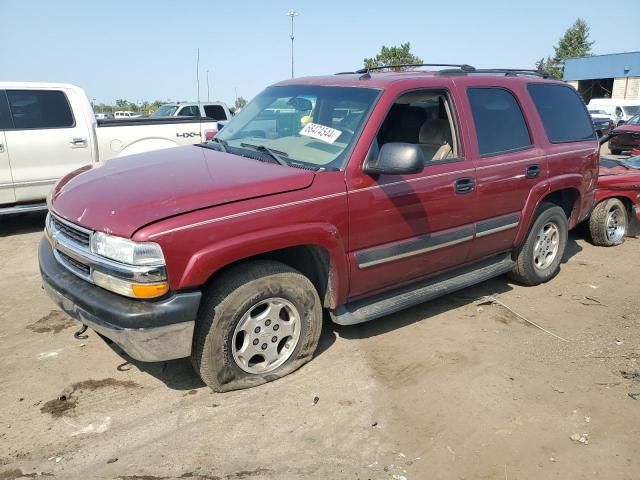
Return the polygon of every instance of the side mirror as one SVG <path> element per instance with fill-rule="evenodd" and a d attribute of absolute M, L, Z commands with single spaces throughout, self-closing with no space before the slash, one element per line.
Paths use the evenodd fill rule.
<path fill-rule="evenodd" d="M 420 173 L 424 167 L 424 154 L 418 145 L 407 143 L 387 143 L 382 146 L 377 157 L 368 161 L 365 165 L 364 169 L 365 173 L 372 175 L 386 174 L 393 175 L 398 175 Z"/>

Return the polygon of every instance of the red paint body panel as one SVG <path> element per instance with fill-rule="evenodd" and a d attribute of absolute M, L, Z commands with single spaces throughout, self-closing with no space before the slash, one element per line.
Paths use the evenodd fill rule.
<path fill-rule="evenodd" d="M 119 236 L 129 237 L 139 228 L 167 217 L 178 215 L 197 209 L 256 197 L 260 197 L 308 187 L 313 180 L 313 172 L 297 169 L 284 169 L 277 165 L 256 161 L 195 146 L 184 146 L 113 159 L 101 166 L 74 177 L 70 176 L 57 184 L 52 194 L 53 208 L 58 214 L 70 221 L 98 231 L 107 231 Z"/>
<path fill-rule="evenodd" d="M 448 76 L 417 72 L 372 74 L 366 81 L 356 74 L 297 79 L 280 83 L 380 88 L 382 92 L 353 149 L 344 171 L 314 172 L 256 161 L 192 146 L 164 150 L 110 161 L 106 166 L 65 178 L 55 189 L 49 206 L 64 218 L 88 228 L 109 232 L 141 241 L 153 241 L 162 245 L 172 291 L 199 288 L 223 267 L 239 260 L 291 246 L 312 245 L 323 248 L 330 256 L 331 307 L 467 263 L 475 259 L 510 250 L 523 242 L 538 206 L 548 193 L 572 188 L 579 199 L 570 220 L 571 227 L 586 216 L 593 206 L 597 172 L 598 149 L 595 141 L 550 145 L 526 89 L 527 83 L 552 81 L 526 77 L 491 75 Z M 460 160 L 429 165 L 416 175 L 371 177 L 362 171 L 370 147 L 391 105 L 402 92 L 425 88 L 446 89 L 450 95 L 458 122 Z M 479 154 L 466 89 L 472 86 L 498 86 L 515 92 L 525 115 L 532 142 L 529 149 L 482 158 Z M 472 230 L 472 239 L 365 268 L 358 265 L 357 255 L 410 242 Z M 520 214 L 519 227 L 476 238 L 473 233 L 483 221 Z M 455 194 L 454 181 L 462 177 L 473 178 L 477 186 L 471 194 Z M 533 179 L 525 178 L 526 167 L 532 164 L 541 165 L 541 176 Z"/>
<path fill-rule="evenodd" d="M 595 195 L 597 204 L 609 198 L 627 199 L 631 205 L 640 207 L 640 174 L 640 170 L 631 170 L 621 166 L 618 167 L 608 168 L 600 166 L 600 174 Z M 636 217 L 640 222 L 640 209 L 636 207 Z"/>

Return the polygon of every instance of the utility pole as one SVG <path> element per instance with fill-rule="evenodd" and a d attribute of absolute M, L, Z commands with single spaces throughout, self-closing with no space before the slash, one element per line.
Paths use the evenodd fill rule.
<path fill-rule="evenodd" d="M 199 48 L 197 48 L 197 54 L 196 69 L 196 73 L 197 93 L 197 103 L 200 104 L 200 90 L 199 71 L 200 55 Z"/>
<path fill-rule="evenodd" d="M 209 70 L 206 70 L 206 74 L 207 92 L 207 100 L 209 103 L 210 99 L 210 94 L 209 77 Z"/>
<path fill-rule="evenodd" d="M 290 10 L 287 14 L 291 19 L 291 32 L 290 36 L 291 42 L 291 78 L 294 78 L 294 18 L 300 14 L 294 10 Z"/>

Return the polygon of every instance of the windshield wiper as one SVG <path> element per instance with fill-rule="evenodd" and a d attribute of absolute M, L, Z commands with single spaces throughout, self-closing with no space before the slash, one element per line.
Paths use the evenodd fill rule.
<path fill-rule="evenodd" d="M 211 141 L 215 142 L 220 145 L 224 153 L 228 153 L 228 142 L 225 141 L 216 137 L 214 137 Z"/>
<path fill-rule="evenodd" d="M 289 165 L 287 161 L 282 157 L 289 157 L 285 152 L 280 152 L 269 148 L 264 145 L 255 145 L 247 143 L 241 143 L 240 146 L 245 147 L 251 148 L 259 152 L 267 154 L 279 164 L 285 166 Z"/>

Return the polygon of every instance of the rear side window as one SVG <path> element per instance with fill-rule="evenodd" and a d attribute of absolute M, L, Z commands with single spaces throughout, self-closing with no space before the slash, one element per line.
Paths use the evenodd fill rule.
<path fill-rule="evenodd" d="M 7 90 L 6 92 L 15 129 L 35 129 L 58 128 L 69 128 L 75 125 L 74 118 L 68 101 L 66 96 L 63 92 L 46 90 L 41 91 L 35 90 Z"/>
<path fill-rule="evenodd" d="M 529 84 L 528 89 L 534 103 L 543 123 L 548 140 L 552 143 L 560 143 L 581 141 L 593 139 L 595 135 L 592 121 L 583 103 L 574 89 L 568 86 L 547 84 Z"/>
<path fill-rule="evenodd" d="M 222 106 L 218 105 L 204 105 L 204 109 L 206 117 L 216 120 L 227 120 L 226 112 Z"/>
<path fill-rule="evenodd" d="M 502 88 L 470 88 L 467 92 L 472 111 L 477 137 L 479 151 L 480 155 L 484 156 L 523 149 L 532 145 L 528 129 L 522 111 L 513 94 Z"/>

